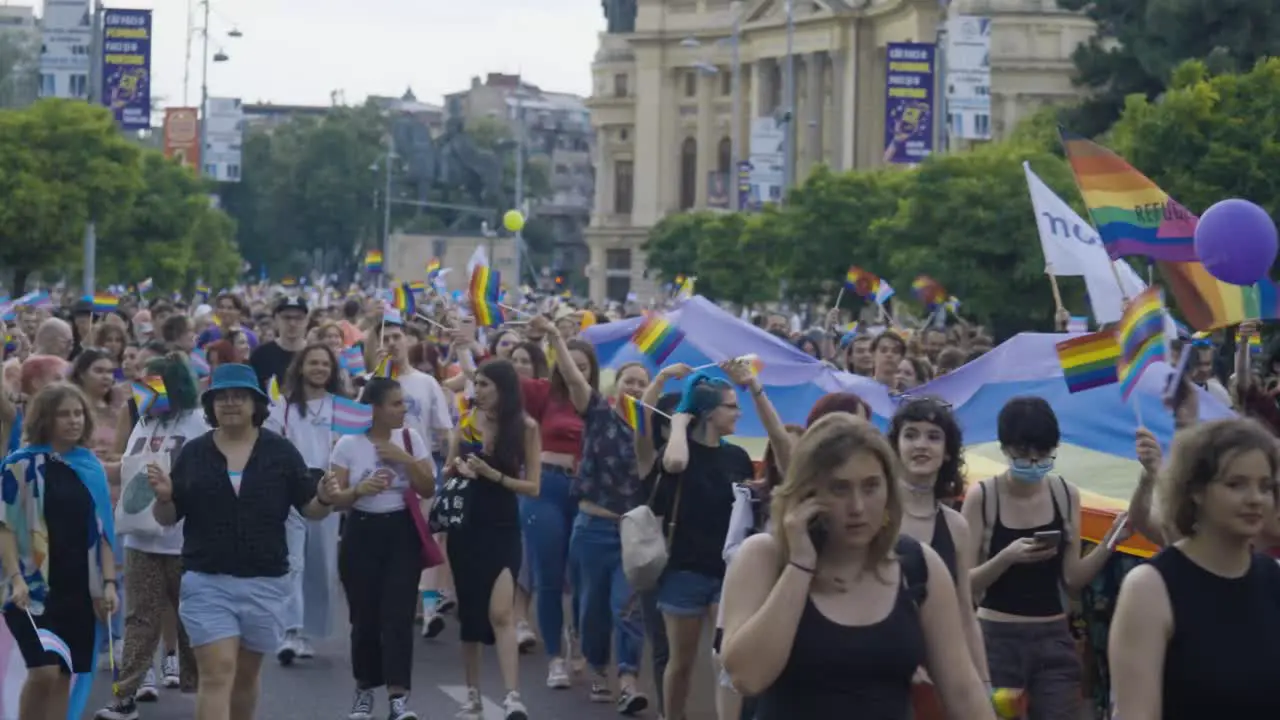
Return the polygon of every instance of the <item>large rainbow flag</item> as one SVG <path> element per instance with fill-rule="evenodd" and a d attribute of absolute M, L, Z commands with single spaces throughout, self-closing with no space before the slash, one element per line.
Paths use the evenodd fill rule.
<path fill-rule="evenodd" d="M 1155 260 L 1164 280 L 1187 324 L 1197 330 L 1205 331 L 1236 324 L 1251 319 L 1280 320 L 1280 292 L 1272 281 L 1265 279 L 1252 286 L 1241 286 L 1225 283 L 1213 277 L 1199 261 L 1194 249 L 1194 232 L 1199 220 L 1152 181 L 1112 151 L 1090 140 L 1062 131 L 1061 140 L 1089 213 L 1110 256 L 1143 255 Z"/>

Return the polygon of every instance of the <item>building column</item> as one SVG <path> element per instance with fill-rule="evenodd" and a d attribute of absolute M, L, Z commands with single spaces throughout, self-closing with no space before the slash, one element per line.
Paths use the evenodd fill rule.
<path fill-rule="evenodd" d="M 697 146 L 697 159 L 695 201 L 694 208 L 698 210 L 707 208 L 709 173 L 716 163 L 717 147 L 715 135 L 716 121 L 713 104 L 719 73 L 711 73 L 696 69 L 697 75 L 697 129 L 695 135 Z"/>
<path fill-rule="evenodd" d="M 845 114 L 845 102 L 850 93 L 846 71 L 846 50 L 836 50 L 831 53 L 831 63 L 832 93 L 829 140 L 831 145 L 830 163 L 834 171 L 843 171 L 850 168 L 846 165 L 845 148 L 848 144 L 847 137 L 851 131 L 851 116 Z"/>
<path fill-rule="evenodd" d="M 751 70 L 752 78 L 752 83 L 750 103 L 751 120 L 771 115 L 775 109 L 770 102 L 773 90 L 771 86 L 773 65 L 776 61 L 772 59 L 762 59 L 754 63 Z"/>
<path fill-rule="evenodd" d="M 822 120 L 824 100 L 823 73 L 826 60 L 825 53 L 815 52 L 805 57 L 806 81 L 806 100 L 805 123 L 806 153 L 805 176 L 822 161 Z M 798 182 L 802 182 L 804 178 L 798 178 Z"/>
<path fill-rule="evenodd" d="M 635 93 L 636 99 L 633 147 L 635 147 L 633 225 L 644 226 L 655 224 L 663 215 L 663 188 L 670 184 L 663 172 L 672 166 L 670 160 L 664 162 L 663 153 L 667 151 L 666 142 L 668 133 L 664 133 L 663 124 L 670 121 L 663 111 L 670 108 L 666 91 L 669 80 L 656 51 L 645 49 L 636 52 Z"/>

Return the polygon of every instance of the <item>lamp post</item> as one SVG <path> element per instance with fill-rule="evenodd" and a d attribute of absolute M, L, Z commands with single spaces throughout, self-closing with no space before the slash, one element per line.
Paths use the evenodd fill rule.
<path fill-rule="evenodd" d="M 229 56 L 220 48 L 211 58 L 209 51 L 209 30 L 211 9 L 210 0 L 202 0 L 204 10 L 202 32 L 203 38 L 200 118 L 199 124 L 201 176 L 206 176 L 208 145 L 208 80 L 209 64 L 211 60 L 215 63 L 225 62 L 229 60 Z M 243 35 L 239 30 L 234 28 L 227 34 L 233 38 L 239 38 Z"/>
<path fill-rule="evenodd" d="M 794 184 L 795 174 L 795 154 L 794 117 L 796 102 L 796 92 L 794 50 L 794 0 L 786 0 L 785 6 L 786 20 L 786 50 L 784 83 L 785 87 L 785 107 L 781 121 L 785 123 L 784 148 L 784 180 L 782 196 L 785 200 L 787 194 Z"/>

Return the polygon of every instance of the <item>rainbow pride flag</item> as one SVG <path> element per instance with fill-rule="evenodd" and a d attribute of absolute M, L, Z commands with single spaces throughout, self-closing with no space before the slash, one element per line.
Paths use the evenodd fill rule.
<path fill-rule="evenodd" d="M 637 399 L 624 393 L 620 398 L 619 405 L 624 421 L 638 435 L 645 435 L 647 431 L 645 420 L 645 406 Z"/>
<path fill-rule="evenodd" d="M 119 305 L 119 298 L 110 294 L 102 293 L 97 293 L 91 297 L 92 307 L 93 313 L 108 313 L 117 309 Z"/>
<path fill-rule="evenodd" d="M 1135 388 L 1142 373 L 1156 361 L 1164 360 L 1167 356 L 1165 337 L 1165 311 L 1162 291 L 1157 287 L 1152 287 L 1133 299 L 1117 327 L 1116 336 L 1121 352 L 1119 378 L 1123 399 L 1127 401 Z"/>
<path fill-rule="evenodd" d="M 1274 282 L 1266 278 L 1251 286 L 1240 286 L 1220 281 L 1213 277 L 1200 262 L 1174 262 L 1156 261 L 1165 284 L 1172 294 L 1177 307 L 1190 326 L 1196 330 L 1207 331 L 1241 323 L 1246 320 L 1280 320 L 1280 290 Z"/>
<path fill-rule="evenodd" d="M 1141 255 L 1164 261 L 1193 262 L 1198 260 L 1194 246 L 1194 234 L 1198 218 L 1170 197 L 1167 193 L 1111 150 L 1061 129 L 1061 142 L 1093 222 L 1110 257 L 1114 259 L 1131 255 Z"/>
<path fill-rule="evenodd" d="M 364 260 L 364 266 L 365 270 L 371 273 L 378 273 L 382 271 L 383 267 L 383 254 L 381 250 L 368 250 Z"/>
<path fill-rule="evenodd" d="M 912 283 L 913 292 L 919 301 L 927 307 L 932 308 L 943 304 L 948 300 L 948 295 L 944 287 L 937 280 L 925 275 L 920 275 Z"/>
<path fill-rule="evenodd" d="M 854 292 L 861 297 L 869 299 L 876 296 L 880 288 L 881 280 L 878 276 L 855 266 L 850 266 L 847 271 L 844 284 L 846 289 Z"/>
<path fill-rule="evenodd" d="M 637 329 L 631 340 L 638 348 L 644 354 L 657 364 L 661 365 L 685 337 L 683 333 L 664 317 L 655 314 L 648 317 Z"/>
<path fill-rule="evenodd" d="M 1069 393 L 1074 393 L 1118 382 L 1118 363 L 1121 353 L 1115 333 L 1110 331 L 1101 331 L 1060 342 L 1055 345 Z"/>
<path fill-rule="evenodd" d="M 158 376 L 149 376 L 139 381 L 135 381 L 132 385 L 133 398 L 140 414 L 149 414 L 157 417 L 169 411 L 169 402 L 165 385 L 163 379 Z"/>
<path fill-rule="evenodd" d="M 469 295 L 472 306 L 472 311 L 479 326 L 492 328 L 501 325 L 504 319 L 500 304 L 501 290 L 500 273 L 484 265 L 477 265 L 473 271 L 469 288 Z"/>
<path fill-rule="evenodd" d="M 412 317 L 416 312 L 416 298 L 408 282 L 399 284 L 393 288 L 393 304 L 397 310 L 401 312 L 403 317 Z"/>

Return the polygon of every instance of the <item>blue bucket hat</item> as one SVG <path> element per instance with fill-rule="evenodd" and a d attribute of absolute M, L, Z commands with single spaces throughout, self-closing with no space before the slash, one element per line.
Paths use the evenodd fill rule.
<path fill-rule="evenodd" d="M 241 364 L 223 364 L 213 370 L 210 387 L 206 390 L 206 396 L 221 390 L 242 389 L 251 391 L 269 403 L 270 399 L 260 386 L 255 371 L 249 365 Z"/>

